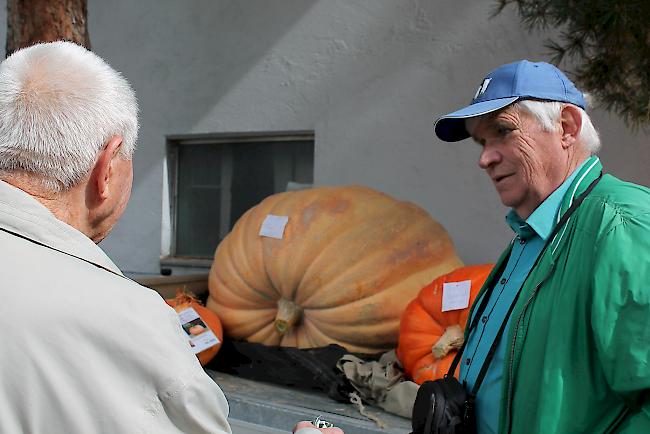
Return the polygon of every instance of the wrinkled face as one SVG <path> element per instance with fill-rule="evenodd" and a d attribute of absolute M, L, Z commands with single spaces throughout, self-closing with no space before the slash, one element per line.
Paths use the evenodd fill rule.
<path fill-rule="evenodd" d="M 484 169 L 492 181 L 503 204 L 514 209 L 521 218 L 526 218 L 567 178 L 569 166 L 568 155 L 563 147 L 559 128 L 555 131 L 544 131 L 532 114 L 524 110 L 508 107 L 497 112 L 468 120 L 465 125 L 472 137 L 482 148 L 479 160 L 479 166 Z"/>

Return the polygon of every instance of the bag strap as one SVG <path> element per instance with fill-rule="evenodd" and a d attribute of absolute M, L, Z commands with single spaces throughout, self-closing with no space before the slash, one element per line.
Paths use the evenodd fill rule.
<path fill-rule="evenodd" d="M 576 199 L 563 215 L 551 233 L 531 270 L 535 268 L 543 254 L 559 231 L 567 222 L 571 216 L 577 209 L 588 195 L 602 178 L 602 171 L 597 178 L 592 181 L 585 191 L 579 196 Z M 504 332 L 510 316 L 517 302 L 520 292 L 518 292 L 510 306 L 507 313 L 491 346 L 475 382 L 471 395 L 475 396 L 486 374 L 499 342 Z M 481 304 L 471 323 L 467 335 L 469 335 L 477 325 L 479 320 L 487 306 L 490 297 L 494 289 L 494 284 L 484 294 Z M 459 363 L 468 340 L 464 340 L 463 344 L 459 349 L 445 377 L 453 375 Z M 500 275 L 500 273 L 495 273 L 495 276 Z"/>

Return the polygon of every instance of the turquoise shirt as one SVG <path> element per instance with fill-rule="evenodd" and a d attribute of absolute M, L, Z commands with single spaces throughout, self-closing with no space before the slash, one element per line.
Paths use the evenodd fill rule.
<path fill-rule="evenodd" d="M 567 190 L 582 165 L 558 188 L 524 221 L 512 209 L 506 217 L 507 222 L 515 233 L 512 251 L 505 268 L 497 282 L 486 307 L 476 328 L 469 336 L 460 366 L 460 381 L 465 383 L 467 392 L 471 391 L 491 346 L 515 297 L 542 250 L 557 221 L 561 202 Z M 476 397 L 476 417 L 478 434 L 489 434 L 498 432 L 499 415 L 502 387 L 501 383 L 505 352 L 505 340 L 501 339 Z M 510 318 L 506 327 L 510 326 Z M 475 302 L 480 303 L 480 299 Z"/>

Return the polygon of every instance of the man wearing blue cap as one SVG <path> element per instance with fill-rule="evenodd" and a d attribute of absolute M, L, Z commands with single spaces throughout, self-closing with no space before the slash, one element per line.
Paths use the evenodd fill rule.
<path fill-rule="evenodd" d="M 586 112 L 584 96 L 562 72 L 550 64 L 523 61 L 503 65 L 490 73 L 480 84 L 470 105 L 436 120 L 435 133 L 443 141 L 456 142 L 470 137 L 482 147 L 478 163 L 492 181 L 503 204 L 511 208 L 506 220 L 515 233 L 476 300 L 466 330 L 466 344 L 461 361 L 459 379 L 468 392 L 476 391 L 475 409 L 478 433 L 561 433 L 650 432 L 650 228 L 650 190 L 604 174 L 596 153 L 600 146 L 600 139 Z"/>

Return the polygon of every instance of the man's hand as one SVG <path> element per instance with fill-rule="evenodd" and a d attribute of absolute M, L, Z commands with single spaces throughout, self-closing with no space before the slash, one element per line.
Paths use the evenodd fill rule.
<path fill-rule="evenodd" d="M 311 422 L 303 421 L 297 424 L 294 428 L 293 433 L 296 434 L 345 434 L 341 429 L 336 427 L 328 428 L 316 428 Z"/>

